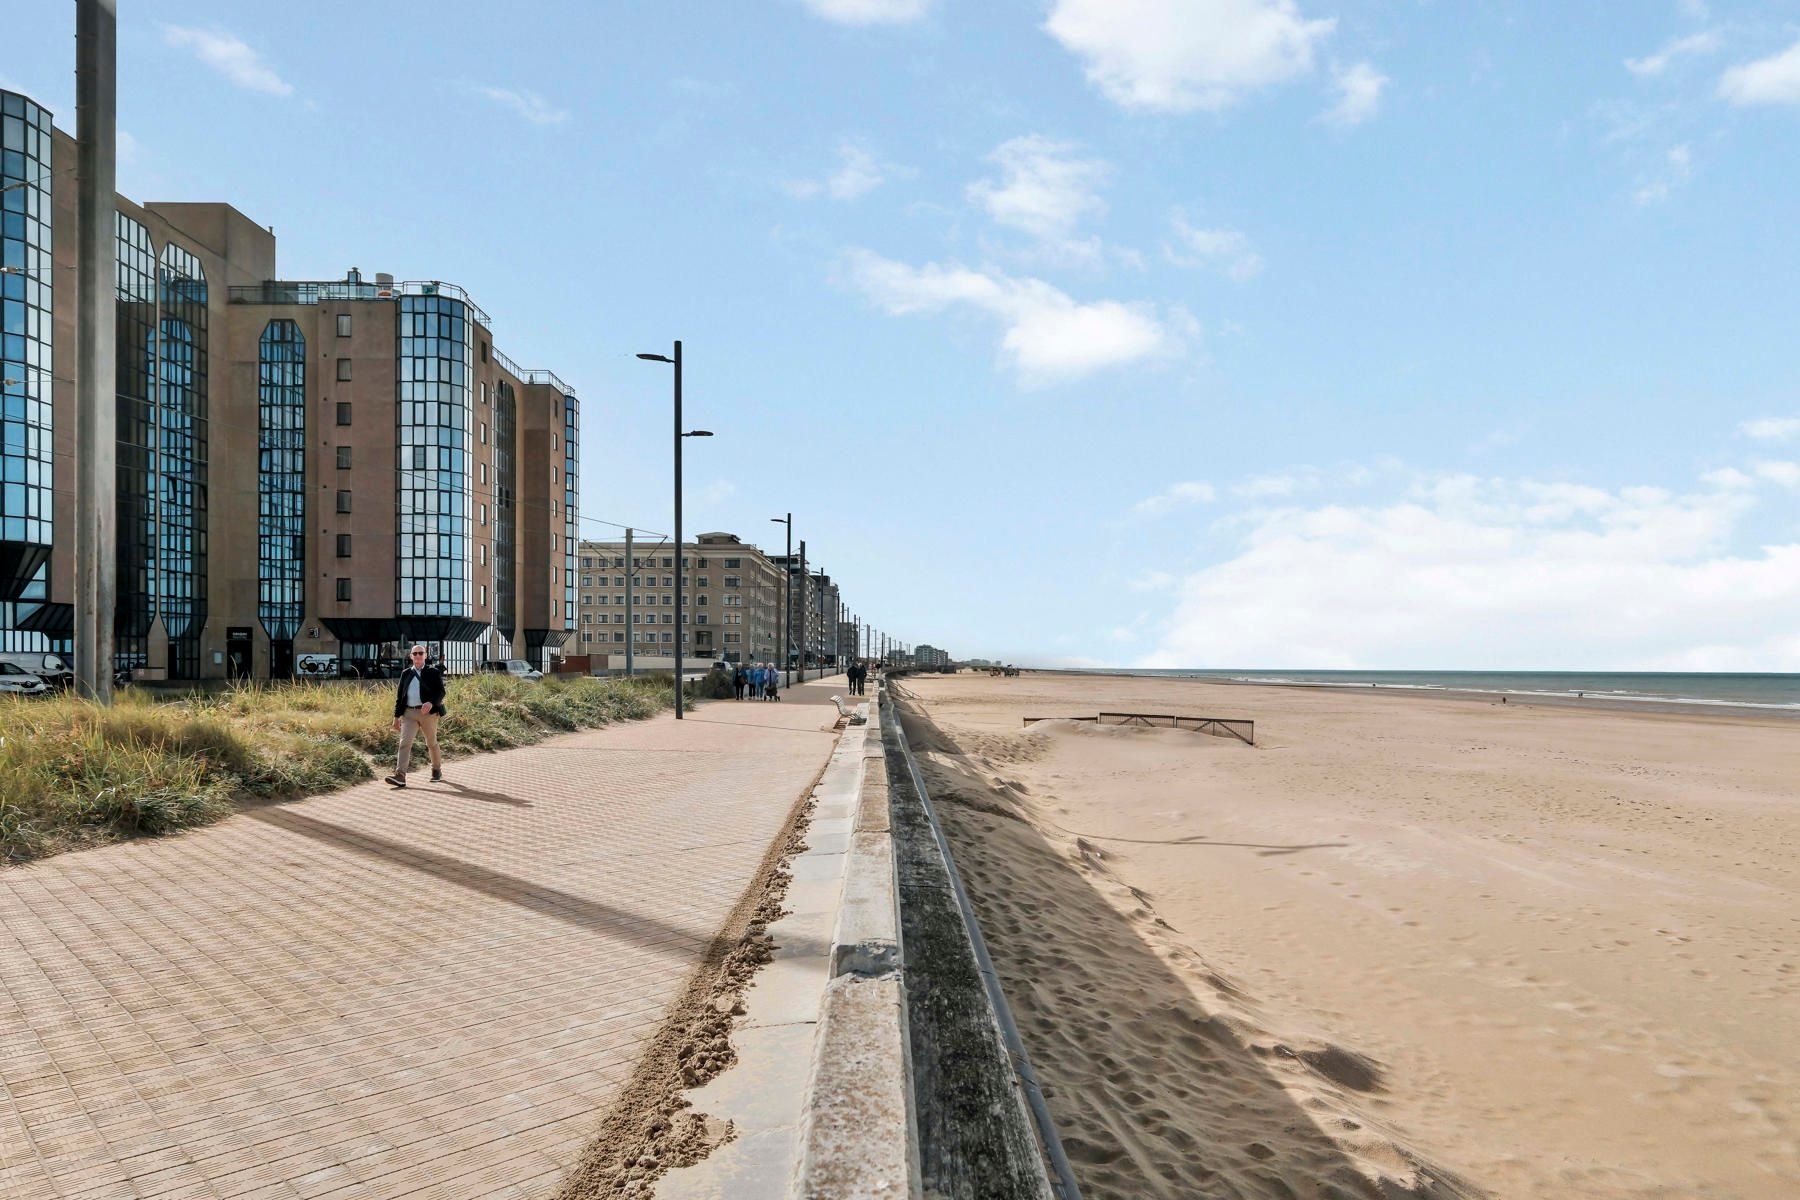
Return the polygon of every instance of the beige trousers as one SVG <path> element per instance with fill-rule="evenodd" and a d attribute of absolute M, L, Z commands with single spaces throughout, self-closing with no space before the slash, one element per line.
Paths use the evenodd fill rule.
<path fill-rule="evenodd" d="M 403 715 L 398 747 L 397 768 L 399 774 L 405 775 L 409 769 L 413 744 L 416 736 L 422 734 L 428 748 L 431 766 L 434 771 L 441 771 L 442 762 L 437 733 L 440 714 L 434 711 L 426 714 L 421 707 L 408 707 Z"/>

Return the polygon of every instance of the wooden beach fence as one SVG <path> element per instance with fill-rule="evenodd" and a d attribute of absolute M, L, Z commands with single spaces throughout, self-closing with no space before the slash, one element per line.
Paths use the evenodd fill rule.
<path fill-rule="evenodd" d="M 1025 717 L 1022 722 L 1027 726 L 1042 720 L 1066 720 L 1091 722 L 1105 724 L 1179 728 L 1221 737 L 1231 737 L 1254 746 L 1254 720 L 1166 714 L 1102 712 L 1095 716 Z"/>

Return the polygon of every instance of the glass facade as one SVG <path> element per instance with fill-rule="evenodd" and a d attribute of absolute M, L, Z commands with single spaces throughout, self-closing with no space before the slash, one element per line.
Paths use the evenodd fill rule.
<path fill-rule="evenodd" d="M 467 306 L 460 300 L 438 296 L 405 296 L 399 299 L 397 429 L 398 526 L 396 614 L 404 624 L 410 618 L 468 620 L 471 616 L 470 542 L 471 502 L 471 394 Z"/>
<path fill-rule="evenodd" d="M 172 242 L 162 249 L 159 274 L 156 472 L 156 592 L 158 609 L 169 638 L 169 677 L 198 678 L 201 636 L 206 620 L 206 562 L 208 369 L 207 282 L 198 258 Z"/>
<path fill-rule="evenodd" d="M 579 540 L 578 521 L 579 404 L 575 396 L 571 393 L 564 395 L 563 412 L 563 550 L 563 630 L 574 630 L 576 623 L 576 562 Z"/>
<path fill-rule="evenodd" d="M 517 634 L 516 584 L 517 511 L 515 503 L 516 468 L 517 404 L 514 388 L 502 379 L 496 386 L 494 407 L 495 521 L 494 550 L 494 627 L 510 643 Z M 510 644 L 505 651 L 510 657 Z"/>
<path fill-rule="evenodd" d="M 290 319 L 269 320 L 260 338 L 258 363 L 259 409 L 258 616 L 270 640 L 270 678 L 287 678 L 292 675 L 293 647 L 304 613 L 305 525 L 305 402 L 306 344 L 298 325 Z"/>
<path fill-rule="evenodd" d="M 117 516 L 115 632 L 115 667 L 126 669 L 148 666 L 148 634 L 156 613 L 156 562 L 157 526 L 155 482 L 156 462 L 155 415 L 157 263 L 154 247 L 145 226 L 122 213 L 115 213 L 116 251 L 116 442 Z"/>
<path fill-rule="evenodd" d="M 50 113 L 26 98 L 12 92 L 0 92 L 0 203 L 0 301 L 0 603 L 45 598 L 53 523 L 52 366 L 52 158 Z"/>

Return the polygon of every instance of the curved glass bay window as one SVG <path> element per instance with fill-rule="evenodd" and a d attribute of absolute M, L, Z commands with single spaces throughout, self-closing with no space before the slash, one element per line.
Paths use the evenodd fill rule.
<path fill-rule="evenodd" d="M 304 615 L 305 521 L 304 443 L 305 431 L 305 339 L 293 320 L 279 319 L 268 322 L 259 340 L 259 444 L 258 615 L 270 640 L 270 678 L 288 678 L 292 675 L 293 643 Z"/>
<path fill-rule="evenodd" d="M 481 628 L 471 618 L 471 400 L 468 309 L 464 302 L 440 295 L 400 297 L 397 408 L 398 526 L 396 615 L 412 639 L 465 642 L 478 636 Z"/>
<path fill-rule="evenodd" d="M 494 451 L 495 470 L 494 507 L 494 627 L 507 640 L 506 655 L 511 656 L 510 644 L 517 634 L 516 579 L 517 510 L 515 505 L 517 404 L 514 390 L 509 382 L 501 379 L 495 388 Z"/>
<path fill-rule="evenodd" d="M 51 116 L 46 110 L 15 92 L 0 94 L 0 193 L 0 292 L 0 603 L 24 599 L 28 589 L 41 596 L 46 577 L 52 539 L 52 291 L 54 283 L 51 255 L 52 187 Z"/>
<path fill-rule="evenodd" d="M 156 565 L 157 523 L 154 480 L 156 471 L 155 415 L 157 262 L 153 243 L 144 225 L 121 213 L 115 213 L 116 277 L 116 410 L 117 516 L 115 632 L 115 666 L 126 669 L 148 666 L 147 637 L 156 613 Z"/>
<path fill-rule="evenodd" d="M 207 404 L 208 392 L 207 285 L 201 263 L 189 252 L 171 242 L 162 251 L 159 275 L 158 373 L 156 495 L 157 540 L 156 573 L 157 605 L 169 638 L 169 677 L 194 678 L 199 675 L 200 639 L 206 620 Z"/>

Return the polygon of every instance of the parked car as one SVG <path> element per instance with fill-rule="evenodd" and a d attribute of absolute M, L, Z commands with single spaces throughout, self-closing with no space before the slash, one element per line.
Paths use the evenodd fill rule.
<path fill-rule="evenodd" d="M 9 660 L 0 660 L 0 694 L 15 694 L 31 696 L 39 696 L 49 694 L 52 690 L 36 673 L 29 671 Z"/>
<path fill-rule="evenodd" d="M 478 672 L 504 674 L 527 680 L 542 680 L 543 673 L 530 665 L 527 661 L 518 659 L 484 661 L 477 665 Z"/>
<path fill-rule="evenodd" d="M 8 663 L 37 677 L 52 689 L 72 686 L 74 672 L 68 662 L 59 655 L 52 653 L 28 652 L 7 652 L 0 655 L 0 662 Z"/>

